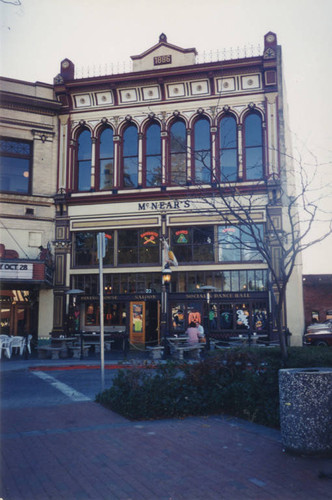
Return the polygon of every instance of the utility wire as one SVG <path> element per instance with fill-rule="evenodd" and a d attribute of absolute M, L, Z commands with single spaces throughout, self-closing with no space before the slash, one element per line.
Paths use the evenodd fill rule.
<path fill-rule="evenodd" d="M 26 257 L 27 259 L 31 260 L 30 258 L 25 251 L 21 246 L 14 236 L 13 236 L 9 230 L 4 224 L 1 220 L 0 221 L 2 225 L 11 237 L 15 242 L 17 245 L 22 251 Z"/>

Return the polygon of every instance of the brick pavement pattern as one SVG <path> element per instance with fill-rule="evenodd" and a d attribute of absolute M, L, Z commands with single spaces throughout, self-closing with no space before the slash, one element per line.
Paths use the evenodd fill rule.
<path fill-rule="evenodd" d="M 332 499 L 332 460 L 290 456 L 282 452 L 279 432 L 240 420 L 221 416 L 210 417 L 138 422 L 129 421 L 93 402 L 81 402 L 49 407 L 17 409 L 10 409 L 2 411 L 2 481 L 0 497 L 6 500 L 86 500 L 176 500 L 243 499 L 322 500 Z"/>

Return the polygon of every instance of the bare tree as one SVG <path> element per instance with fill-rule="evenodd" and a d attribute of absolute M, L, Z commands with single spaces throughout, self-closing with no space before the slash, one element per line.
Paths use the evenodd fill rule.
<path fill-rule="evenodd" d="M 213 188 L 201 185 L 197 179 L 192 179 L 191 197 L 196 193 L 199 210 L 206 209 L 219 216 L 224 228 L 237 227 L 229 243 L 234 250 L 242 248 L 247 252 L 248 260 L 261 260 L 267 265 L 269 277 L 268 283 L 270 295 L 273 301 L 272 320 L 279 337 L 282 357 L 287 359 L 287 344 L 283 316 L 287 287 L 296 265 L 300 263 L 300 256 L 305 250 L 322 241 L 332 234 L 331 214 L 324 213 L 320 208 L 322 197 L 322 190 L 314 188 L 314 182 L 319 174 L 320 167 L 317 163 L 309 169 L 304 167 L 302 160 L 285 155 L 283 164 L 287 166 L 279 174 L 257 181 L 255 188 L 249 191 L 245 183 L 231 181 L 224 177 L 222 180 L 213 173 L 208 165 L 208 153 L 192 153 L 192 157 L 200 166 L 209 171 Z M 325 221 L 325 226 L 318 237 L 309 238 L 317 222 Z M 262 222 L 262 213 L 265 217 L 264 230 Z M 218 239 L 218 246 L 222 245 L 222 239 Z"/>
<path fill-rule="evenodd" d="M 17 6 L 20 6 L 21 4 L 21 0 L 12 0 L 14 1 L 6 0 L 0 0 L 1 3 L 9 4 Z"/>

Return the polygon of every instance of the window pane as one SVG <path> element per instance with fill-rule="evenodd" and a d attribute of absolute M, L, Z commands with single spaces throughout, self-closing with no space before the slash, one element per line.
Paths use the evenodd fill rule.
<path fill-rule="evenodd" d="M 171 184 L 176 185 L 182 185 L 186 183 L 186 154 L 184 153 L 178 153 L 176 154 L 172 154 L 171 157 Z"/>
<path fill-rule="evenodd" d="M 161 143 L 160 128 L 159 124 L 153 124 L 148 127 L 146 137 L 146 153 L 149 155 L 160 155 L 161 153 Z"/>
<path fill-rule="evenodd" d="M 256 114 L 251 114 L 246 117 L 245 122 L 245 141 L 246 147 L 251 146 L 262 146 L 262 125 L 260 116 Z"/>
<path fill-rule="evenodd" d="M 139 263 L 155 264 L 159 264 L 159 233 L 155 230 L 141 230 L 139 233 Z"/>
<path fill-rule="evenodd" d="M 261 147 L 256 147 L 252 148 L 246 148 L 246 177 L 248 180 L 257 179 L 261 179 L 263 175 L 263 153 Z"/>
<path fill-rule="evenodd" d="M 237 227 L 226 227 L 228 228 L 218 227 L 219 251 L 219 261 L 237 261 L 241 260 L 240 244 L 239 237 L 239 231 Z"/>
<path fill-rule="evenodd" d="M 2 191 L 7 191 L 19 193 L 28 193 L 29 191 L 30 164 L 30 160 L 26 159 L 7 157 L 1 157 L 0 180 L 0 186 Z"/>
<path fill-rule="evenodd" d="M 211 160 L 211 156 L 209 151 L 202 151 L 195 153 L 195 183 L 211 183 L 211 166 L 210 168 Z"/>
<path fill-rule="evenodd" d="M 237 181 L 237 150 L 230 149 L 222 151 L 221 156 L 221 180 L 224 182 Z"/>
<path fill-rule="evenodd" d="M 91 187 L 91 138 L 89 130 L 85 130 L 79 135 L 78 142 L 78 191 L 88 191 Z"/>
<path fill-rule="evenodd" d="M 123 137 L 124 144 L 123 145 L 123 182 L 125 187 L 137 187 L 138 181 L 138 135 L 136 126 L 132 125 L 125 130 Z"/>
<path fill-rule="evenodd" d="M 231 304 L 221 304 L 220 307 L 220 327 L 222 330 L 225 329 L 233 329 L 233 305 Z"/>
<path fill-rule="evenodd" d="M 103 190 L 111 189 L 113 186 L 114 170 L 114 166 L 113 159 L 111 160 L 100 160 L 100 189 Z"/>
<path fill-rule="evenodd" d="M 90 233 L 86 232 L 87 233 L 75 233 L 75 262 L 76 266 L 82 266 L 93 265 L 97 262 L 96 255 L 96 240 L 95 242 L 96 237 L 94 233 Z"/>
<path fill-rule="evenodd" d="M 114 155 L 113 150 L 114 152 L 113 137 L 113 133 L 112 129 L 108 128 L 102 132 L 102 133 L 100 137 L 100 158 L 113 158 Z"/>
<path fill-rule="evenodd" d="M 194 153 L 195 175 L 195 182 L 210 182 L 211 176 L 211 165 L 210 142 L 210 127 L 209 122 L 205 118 L 201 118 L 195 123 L 194 128 Z"/>
<path fill-rule="evenodd" d="M 122 265 L 131 264 L 157 264 L 160 262 L 159 247 L 160 249 L 159 240 L 159 233 L 157 230 L 141 229 L 134 229 L 130 230 L 118 230 L 118 263 Z"/>
<path fill-rule="evenodd" d="M 137 156 L 138 152 L 138 137 L 137 130 L 136 126 L 132 125 L 125 130 L 123 137 L 124 142 L 123 149 L 124 156 Z"/>
<path fill-rule="evenodd" d="M 146 186 L 150 187 L 155 186 L 160 186 L 161 184 L 161 157 L 159 156 L 150 156 L 146 158 Z"/>
<path fill-rule="evenodd" d="M 3 191 L 22 193 L 29 193 L 30 189 L 31 170 L 32 158 L 32 147 L 30 143 L 24 141 L 0 139 L 0 189 Z"/>
<path fill-rule="evenodd" d="M 196 122 L 194 126 L 194 137 L 195 151 L 205 150 L 209 150 L 210 148 L 210 127 L 209 122 L 206 118 L 202 118 L 197 121 Z"/>
<path fill-rule="evenodd" d="M 84 130 L 79 136 L 78 141 L 78 160 L 86 160 L 91 159 L 91 138 L 90 133 L 88 130 Z"/>
<path fill-rule="evenodd" d="M 100 173 L 99 186 L 100 190 L 110 189 L 113 187 L 114 169 L 114 155 L 113 134 L 113 130 L 107 127 L 102 133 L 100 137 Z"/>
<path fill-rule="evenodd" d="M 181 153 L 186 152 L 186 130 L 184 122 L 178 121 L 172 125 L 170 134 L 171 138 L 171 151 L 172 153 L 179 152 Z"/>
<path fill-rule="evenodd" d="M 237 147 L 237 137 L 236 122 L 233 117 L 226 117 L 221 120 L 220 127 L 220 149 L 231 149 Z"/>
<path fill-rule="evenodd" d="M 78 190 L 81 191 L 88 191 L 91 187 L 91 162 L 90 160 L 88 161 L 79 161 L 78 168 Z"/>
<path fill-rule="evenodd" d="M 180 121 L 176 121 L 171 127 L 170 134 L 170 143 L 171 157 L 170 161 L 171 165 L 170 172 L 170 178 L 171 184 L 176 185 L 181 185 L 186 183 L 186 130 L 184 122 Z"/>
<path fill-rule="evenodd" d="M 136 187 L 138 182 L 138 161 L 137 157 L 135 158 L 124 158 L 124 186 L 127 187 Z"/>

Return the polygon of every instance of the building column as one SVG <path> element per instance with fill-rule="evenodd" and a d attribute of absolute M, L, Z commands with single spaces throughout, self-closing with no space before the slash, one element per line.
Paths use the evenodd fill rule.
<path fill-rule="evenodd" d="M 238 179 L 241 180 L 243 179 L 243 145 L 242 128 L 242 124 L 238 124 L 237 127 L 237 132 L 238 152 Z"/>

